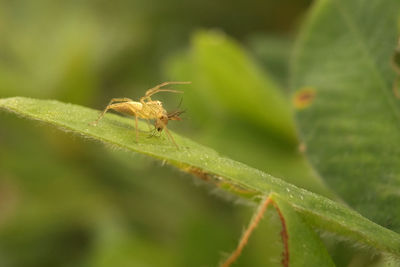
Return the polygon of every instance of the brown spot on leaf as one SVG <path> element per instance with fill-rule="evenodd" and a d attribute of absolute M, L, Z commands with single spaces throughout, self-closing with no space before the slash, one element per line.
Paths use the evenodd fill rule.
<path fill-rule="evenodd" d="M 306 147 L 305 143 L 301 142 L 298 147 L 300 153 L 305 153 L 307 148 Z"/>
<path fill-rule="evenodd" d="M 302 109 L 306 108 L 311 105 L 316 95 L 316 92 L 314 88 L 309 87 L 305 87 L 296 92 L 293 99 L 293 103 L 296 109 Z"/>

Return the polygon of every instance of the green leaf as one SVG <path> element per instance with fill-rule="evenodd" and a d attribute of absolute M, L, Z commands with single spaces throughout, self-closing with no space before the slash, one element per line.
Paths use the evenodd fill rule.
<path fill-rule="evenodd" d="M 252 197 L 257 196 L 262 197 L 273 192 L 282 199 L 288 202 L 293 209 L 300 214 L 305 221 L 312 226 L 331 232 L 358 243 L 400 256 L 400 236 L 395 233 L 371 222 L 355 212 L 338 203 L 299 188 L 251 167 L 221 156 L 212 149 L 204 147 L 176 134 L 172 134 L 180 147 L 179 151 L 167 138 L 148 138 L 148 134 L 142 131 L 147 128 L 144 123 L 140 123 L 140 129 L 139 142 L 135 142 L 134 125 L 134 120 L 108 113 L 96 127 L 88 124 L 98 116 L 98 111 L 75 105 L 67 104 L 52 100 L 38 100 L 20 97 L 0 99 L 0 108 L 13 112 L 25 117 L 41 121 L 75 133 L 125 149 L 141 153 L 160 159 L 185 171 L 199 176 L 239 195 Z"/>
<path fill-rule="evenodd" d="M 277 84 L 264 72 L 260 69 L 241 46 L 221 33 L 208 31 L 202 31 L 194 35 L 192 39 L 192 50 L 190 55 L 193 64 L 189 70 L 193 70 L 191 75 L 196 81 L 197 86 L 202 87 L 204 91 L 202 93 L 203 97 L 211 106 L 214 109 L 213 114 L 217 114 L 223 112 L 230 112 L 236 115 L 236 117 L 244 119 L 270 132 L 283 141 L 289 144 L 295 144 L 297 140 L 293 119 L 290 111 L 287 107 L 288 101 Z"/>
<path fill-rule="evenodd" d="M 397 44 L 397 24 L 400 6 L 400 2 L 396 0 L 381 1 L 377 0 L 323 0 L 316 3 L 300 36 L 293 64 L 293 88 L 299 128 L 311 163 L 332 188 L 352 207 L 368 218 L 386 227 L 400 231 L 400 145 L 400 102 L 392 91 L 395 75 L 390 63 Z"/>
<path fill-rule="evenodd" d="M 270 73 L 272 78 L 276 79 L 280 86 L 285 93 L 288 93 L 289 89 L 288 83 L 289 71 L 289 64 L 292 47 L 293 40 L 284 37 L 271 35 L 273 36 L 258 34 L 257 35 L 251 36 L 247 42 L 250 50 L 263 67 Z"/>

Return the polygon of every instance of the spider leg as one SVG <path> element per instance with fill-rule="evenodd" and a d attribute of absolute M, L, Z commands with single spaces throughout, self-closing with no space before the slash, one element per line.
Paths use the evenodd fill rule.
<path fill-rule="evenodd" d="M 192 82 L 164 82 L 146 91 L 145 96 L 140 99 L 140 103 L 141 101 L 147 99 L 145 100 L 151 101 L 151 96 L 159 92 L 169 92 L 178 93 L 182 93 L 184 92 L 170 89 L 161 89 L 162 87 L 173 84 L 189 84 Z"/>
<path fill-rule="evenodd" d="M 169 131 L 166 125 L 163 123 L 163 128 L 167 134 L 169 138 L 172 142 L 177 148 L 178 150 L 179 148 L 179 147 L 175 141 L 173 137 Z"/>
<path fill-rule="evenodd" d="M 109 103 L 104 110 L 99 116 L 96 120 L 89 124 L 96 126 L 97 124 L 100 120 L 110 108 L 113 103 L 116 102 L 125 102 L 134 101 L 128 98 L 112 98 Z"/>
<path fill-rule="evenodd" d="M 179 148 L 179 147 L 176 143 L 174 139 L 170 133 L 166 126 L 165 125 L 164 129 L 169 137 L 170 139 L 174 144 L 177 148 L 178 150 Z"/>
<path fill-rule="evenodd" d="M 154 94 L 161 91 L 162 91 L 166 90 L 164 91 L 180 92 L 180 91 L 171 90 L 167 89 L 160 89 L 163 87 L 168 85 L 179 84 L 189 84 L 192 82 L 176 82 L 170 81 L 172 82 L 164 82 L 146 91 L 145 97 L 149 97 Z"/>

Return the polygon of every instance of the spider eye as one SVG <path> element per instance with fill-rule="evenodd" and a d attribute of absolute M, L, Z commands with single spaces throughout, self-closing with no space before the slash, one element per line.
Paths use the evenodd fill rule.
<path fill-rule="evenodd" d="M 163 128 L 159 127 L 158 126 L 157 131 L 161 131 L 162 129 Z"/>

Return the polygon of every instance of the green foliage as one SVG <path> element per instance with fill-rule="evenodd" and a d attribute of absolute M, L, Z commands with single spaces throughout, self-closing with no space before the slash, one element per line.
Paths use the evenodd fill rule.
<path fill-rule="evenodd" d="M 235 266 L 283 266 L 282 214 L 288 236 L 290 266 L 398 266 L 400 257 L 399 178 L 398 122 L 399 118 L 399 1 L 319 0 L 311 8 L 295 46 L 290 31 L 309 1 L 251 1 L 245 3 L 207 0 L 200 2 L 127 0 L 107 1 L 22 1 L 1 1 L 0 46 L 0 108 L 36 121 L 19 120 L 6 112 L 0 112 L 0 266 L 213 266 L 221 260 L 221 251 L 232 251 L 252 211 L 247 205 L 253 206 L 268 195 L 274 200 L 281 213 L 270 205 Z M 140 122 L 139 143 L 135 139 L 134 120 L 108 113 L 97 127 L 88 124 L 98 116 L 98 111 L 75 104 L 102 108 L 111 97 L 140 97 L 147 88 L 166 80 L 193 81 L 191 85 L 174 88 L 185 91 L 181 108 L 186 110 L 182 123 L 169 123 L 169 129 L 179 128 L 180 135 L 173 133 L 180 150 L 164 135 L 149 138 L 148 126 Z M 169 111 L 175 109 L 180 95 L 157 94 Z M 206 28 L 212 26 L 222 30 L 198 30 L 199 25 Z M 190 177 L 202 187 L 194 187 L 187 181 Z M 106 148 L 84 139 L 94 140 L 107 144 Z M 232 200 L 247 204 L 232 206 Z M 71 132 L 84 138 L 71 138 Z"/>
<path fill-rule="evenodd" d="M 399 212 L 400 198 L 398 191 L 400 184 L 400 147 L 396 145 L 400 137 L 399 125 L 400 121 L 400 102 L 392 90 L 395 76 L 390 63 L 397 44 L 397 35 L 396 22 L 398 18 L 400 5 L 400 1 L 359 1 L 325 0 L 317 2 L 300 36 L 293 67 L 293 89 L 299 94 L 303 88 L 312 88 L 315 92 L 315 97 L 308 106 L 297 111 L 298 124 L 307 149 L 307 154 L 312 164 L 328 184 L 333 189 L 352 207 L 368 218 L 399 233 L 400 229 L 400 216 Z"/>
<path fill-rule="evenodd" d="M 254 57 L 267 71 L 270 75 L 270 77 L 278 82 L 285 92 L 289 91 L 288 79 L 289 73 L 289 63 L 291 52 L 291 47 L 293 42 L 294 41 L 287 37 L 285 38 L 278 36 L 274 36 L 257 35 L 249 37 L 248 43 L 250 50 L 254 56 Z"/>
<path fill-rule="evenodd" d="M 302 215 L 303 219 L 313 226 L 338 235 L 358 243 L 373 247 L 380 251 L 400 255 L 400 238 L 397 234 L 379 226 L 367 220 L 358 214 L 342 205 L 282 181 L 258 170 L 221 156 L 213 150 L 200 145 L 176 134 L 172 134 L 180 147 L 178 151 L 170 141 L 162 138 L 148 138 L 147 134 L 143 133 L 144 123 L 140 127 L 141 131 L 139 142 L 135 141 L 132 120 L 108 113 L 98 126 L 92 126 L 88 124 L 97 117 L 98 113 L 94 110 L 80 106 L 53 101 L 39 100 L 18 97 L 0 100 L 0 107 L 25 117 L 49 123 L 58 127 L 122 148 L 141 153 L 160 159 L 185 171 L 199 175 L 208 179 L 213 180 L 223 188 L 242 196 L 264 196 L 272 192 L 290 204 L 292 208 Z M 292 262 L 297 262 L 295 257 Z M 296 231 L 290 231 L 290 235 Z"/>

